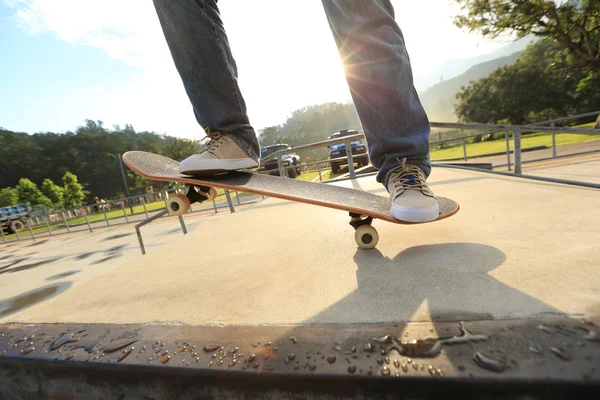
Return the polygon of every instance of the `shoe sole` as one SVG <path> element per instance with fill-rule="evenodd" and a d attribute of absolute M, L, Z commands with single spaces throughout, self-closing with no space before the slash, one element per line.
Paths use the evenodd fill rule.
<path fill-rule="evenodd" d="M 254 168 L 258 167 L 258 163 L 252 159 L 212 159 L 208 160 L 195 160 L 184 165 L 180 164 L 180 173 L 194 175 L 211 175 L 245 169 Z"/>
<path fill-rule="evenodd" d="M 436 205 L 428 208 L 413 208 L 401 206 L 396 204 L 392 204 L 391 213 L 393 217 L 399 220 L 409 222 L 428 222 L 436 220 L 439 216 L 439 205 L 436 201 Z"/>

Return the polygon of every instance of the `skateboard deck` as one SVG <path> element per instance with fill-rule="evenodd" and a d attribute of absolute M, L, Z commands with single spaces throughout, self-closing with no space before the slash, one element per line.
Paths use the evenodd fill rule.
<path fill-rule="evenodd" d="M 359 190 L 333 185 L 238 171 L 212 176 L 192 176 L 179 173 L 179 162 L 157 154 L 139 151 L 131 151 L 123 154 L 123 160 L 134 172 L 151 180 L 180 182 L 190 186 L 203 186 L 249 193 L 278 198 L 336 209 L 349 212 L 352 217 L 351 224 L 357 231 L 360 226 L 366 225 L 370 226 L 373 218 L 397 224 L 419 224 L 417 223 L 398 220 L 390 214 L 391 204 L 390 198 Z M 440 213 L 436 221 L 447 218 L 458 212 L 459 206 L 455 201 L 442 197 L 438 197 Z M 368 229 L 362 228 L 363 232 Z"/>

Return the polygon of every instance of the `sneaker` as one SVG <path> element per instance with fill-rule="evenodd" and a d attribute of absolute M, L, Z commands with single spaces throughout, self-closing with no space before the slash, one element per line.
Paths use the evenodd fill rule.
<path fill-rule="evenodd" d="M 393 217 L 399 220 L 410 222 L 425 222 L 432 221 L 438 218 L 439 214 L 439 205 L 436 198 L 427 185 L 425 176 L 420 168 L 416 166 L 406 164 L 406 158 L 403 158 L 399 167 L 389 173 L 387 188 L 392 202 L 391 213 Z"/>
<path fill-rule="evenodd" d="M 252 158 L 249 154 L 240 147 L 238 143 L 229 136 L 214 132 L 210 132 L 206 135 L 211 139 L 202 152 L 191 156 L 184 160 L 180 163 L 179 170 L 182 174 L 197 175 L 207 175 L 220 173 L 243 169 L 258 167 L 258 162 Z"/>

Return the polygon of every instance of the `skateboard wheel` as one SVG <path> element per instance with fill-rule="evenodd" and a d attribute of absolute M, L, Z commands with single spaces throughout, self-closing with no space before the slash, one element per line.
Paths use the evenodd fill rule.
<path fill-rule="evenodd" d="M 376 229 L 370 225 L 362 225 L 356 229 L 355 234 L 355 239 L 357 244 L 359 248 L 364 249 L 371 249 L 375 248 L 379 240 L 378 233 Z"/>
<path fill-rule="evenodd" d="M 209 196 L 207 200 L 205 201 L 213 201 L 217 196 L 217 190 L 215 188 L 211 187 L 209 191 Z"/>
<path fill-rule="evenodd" d="M 190 207 L 190 201 L 185 195 L 181 194 L 177 194 L 170 197 L 167 201 L 167 208 L 170 214 L 175 216 L 179 216 L 183 215 L 189 211 Z"/>

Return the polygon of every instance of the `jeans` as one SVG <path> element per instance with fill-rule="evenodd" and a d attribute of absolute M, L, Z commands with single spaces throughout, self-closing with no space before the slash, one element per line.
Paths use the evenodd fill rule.
<path fill-rule="evenodd" d="M 386 184 L 388 173 L 399 165 L 399 159 L 406 157 L 407 163 L 419 166 L 427 177 L 431 171 L 429 159 L 429 121 L 414 88 L 412 72 L 402 33 L 394 19 L 394 10 L 389 0 L 322 0 L 329 24 L 345 67 L 346 77 L 368 145 L 371 162 L 379 170 L 377 180 Z M 219 13 L 216 0 L 153 0 L 170 51 L 194 110 L 197 121 L 202 127 L 229 135 L 257 161 L 260 151 L 255 131 L 250 124 L 245 103 L 237 82 L 237 69 Z"/>

